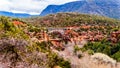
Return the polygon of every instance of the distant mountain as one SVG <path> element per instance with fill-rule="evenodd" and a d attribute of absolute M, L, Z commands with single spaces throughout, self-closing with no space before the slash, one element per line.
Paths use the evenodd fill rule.
<path fill-rule="evenodd" d="M 13 17 L 22 17 L 22 18 L 26 17 L 30 17 L 32 15 L 21 13 L 14 13 L 10 12 L 0 11 L 0 15 Z"/>
<path fill-rule="evenodd" d="M 120 3 L 118 1 L 120 0 L 82 0 L 84 1 L 79 1 L 67 3 L 62 5 L 49 5 L 45 10 L 44 8 L 43 12 L 39 15 L 44 16 L 48 14 L 52 14 L 60 12 L 76 12 L 80 13 L 95 14 L 105 16 L 107 16 L 113 18 L 119 18 L 120 20 L 120 4 L 119 6 Z"/>

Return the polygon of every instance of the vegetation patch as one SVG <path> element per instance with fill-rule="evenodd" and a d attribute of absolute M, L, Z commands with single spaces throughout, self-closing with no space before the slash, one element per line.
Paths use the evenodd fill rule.
<path fill-rule="evenodd" d="M 81 49 L 81 50 L 86 51 L 88 50 L 88 53 L 91 54 L 99 52 L 102 53 L 106 54 L 111 57 L 117 60 L 118 61 L 120 61 L 119 58 L 120 60 L 120 53 L 119 55 L 120 51 L 120 43 L 113 44 L 110 42 L 105 41 L 103 42 L 90 42 Z"/>

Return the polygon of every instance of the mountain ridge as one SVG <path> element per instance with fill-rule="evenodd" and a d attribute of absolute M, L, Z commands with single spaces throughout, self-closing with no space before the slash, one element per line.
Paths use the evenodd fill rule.
<path fill-rule="evenodd" d="M 90 1 L 86 0 L 88 1 L 82 0 L 84 1 L 77 1 L 68 3 L 61 5 L 50 5 L 40 13 L 42 14 L 39 15 L 44 16 L 50 14 L 52 14 L 60 12 L 76 12 L 81 13 L 92 14 L 106 16 L 108 17 L 120 19 L 120 7 L 119 3 L 115 0 L 116 1 L 109 0 L 111 1 L 107 1 L 99 0 L 100 1 L 96 0 Z"/>
<path fill-rule="evenodd" d="M 22 18 L 33 16 L 32 15 L 24 13 L 15 13 L 4 11 L 0 11 L 0 15 L 3 16 L 16 17 L 21 17 L 19 18 L 23 17 Z"/>

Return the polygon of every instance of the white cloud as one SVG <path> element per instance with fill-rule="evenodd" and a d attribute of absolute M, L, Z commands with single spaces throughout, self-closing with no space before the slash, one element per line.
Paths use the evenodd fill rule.
<path fill-rule="evenodd" d="M 52 4 L 57 4 L 55 5 L 60 4 L 58 5 L 63 4 L 69 2 L 76 1 L 78 0 L 0 0 L 0 11 L 7 11 L 17 13 L 26 13 L 34 15 L 35 14 L 36 15 L 37 14 L 41 14 L 39 13 L 49 5 Z"/>

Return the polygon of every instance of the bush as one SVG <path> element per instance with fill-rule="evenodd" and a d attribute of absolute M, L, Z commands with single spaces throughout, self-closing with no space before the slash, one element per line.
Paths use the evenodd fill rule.
<path fill-rule="evenodd" d="M 116 52 L 116 53 L 112 55 L 112 58 L 116 59 L 119 63 L 120 61 L 120 51 Z"/>
<path fill-rule="evenodd" d="M 74 47 L 74 53 L 75 53 L 81 49 L 76 45 Z"/>
<path fill-rule="evenodd" d="M 89 55 L 93 55 L 94 53 L 94 51 L 93 50 L 89 50 L 87 51 Z"/>
<path fill-rule="evenodd" d="M 3 38 L 5 39 L 0 39 L 0 54 L 3 54 L 4 56 L 3 61 L 6 61 L 11 62 L 12 67 L 13 66 L 17 65 L 15 64 L 23 59 L 21 58 L 23 53 L 24 53 L 26 49 L 24 48 L 28 45 L 27 41 L 18 39 L 13 39 L 15 38 L 11 39 L 9 39 L 11 38 L 7 39 Z"/>
<path fill-rule="evenodd" d="M 50 53 L 48 56 L 49 60 L 49 64 L 48 62 L 50 68 L 52 68 L 57 65 L 63 68 L 71 68 L 70 64 L 67 60 L 66 62 L 63 58 L 58 57 L 56 53 Z"/>

